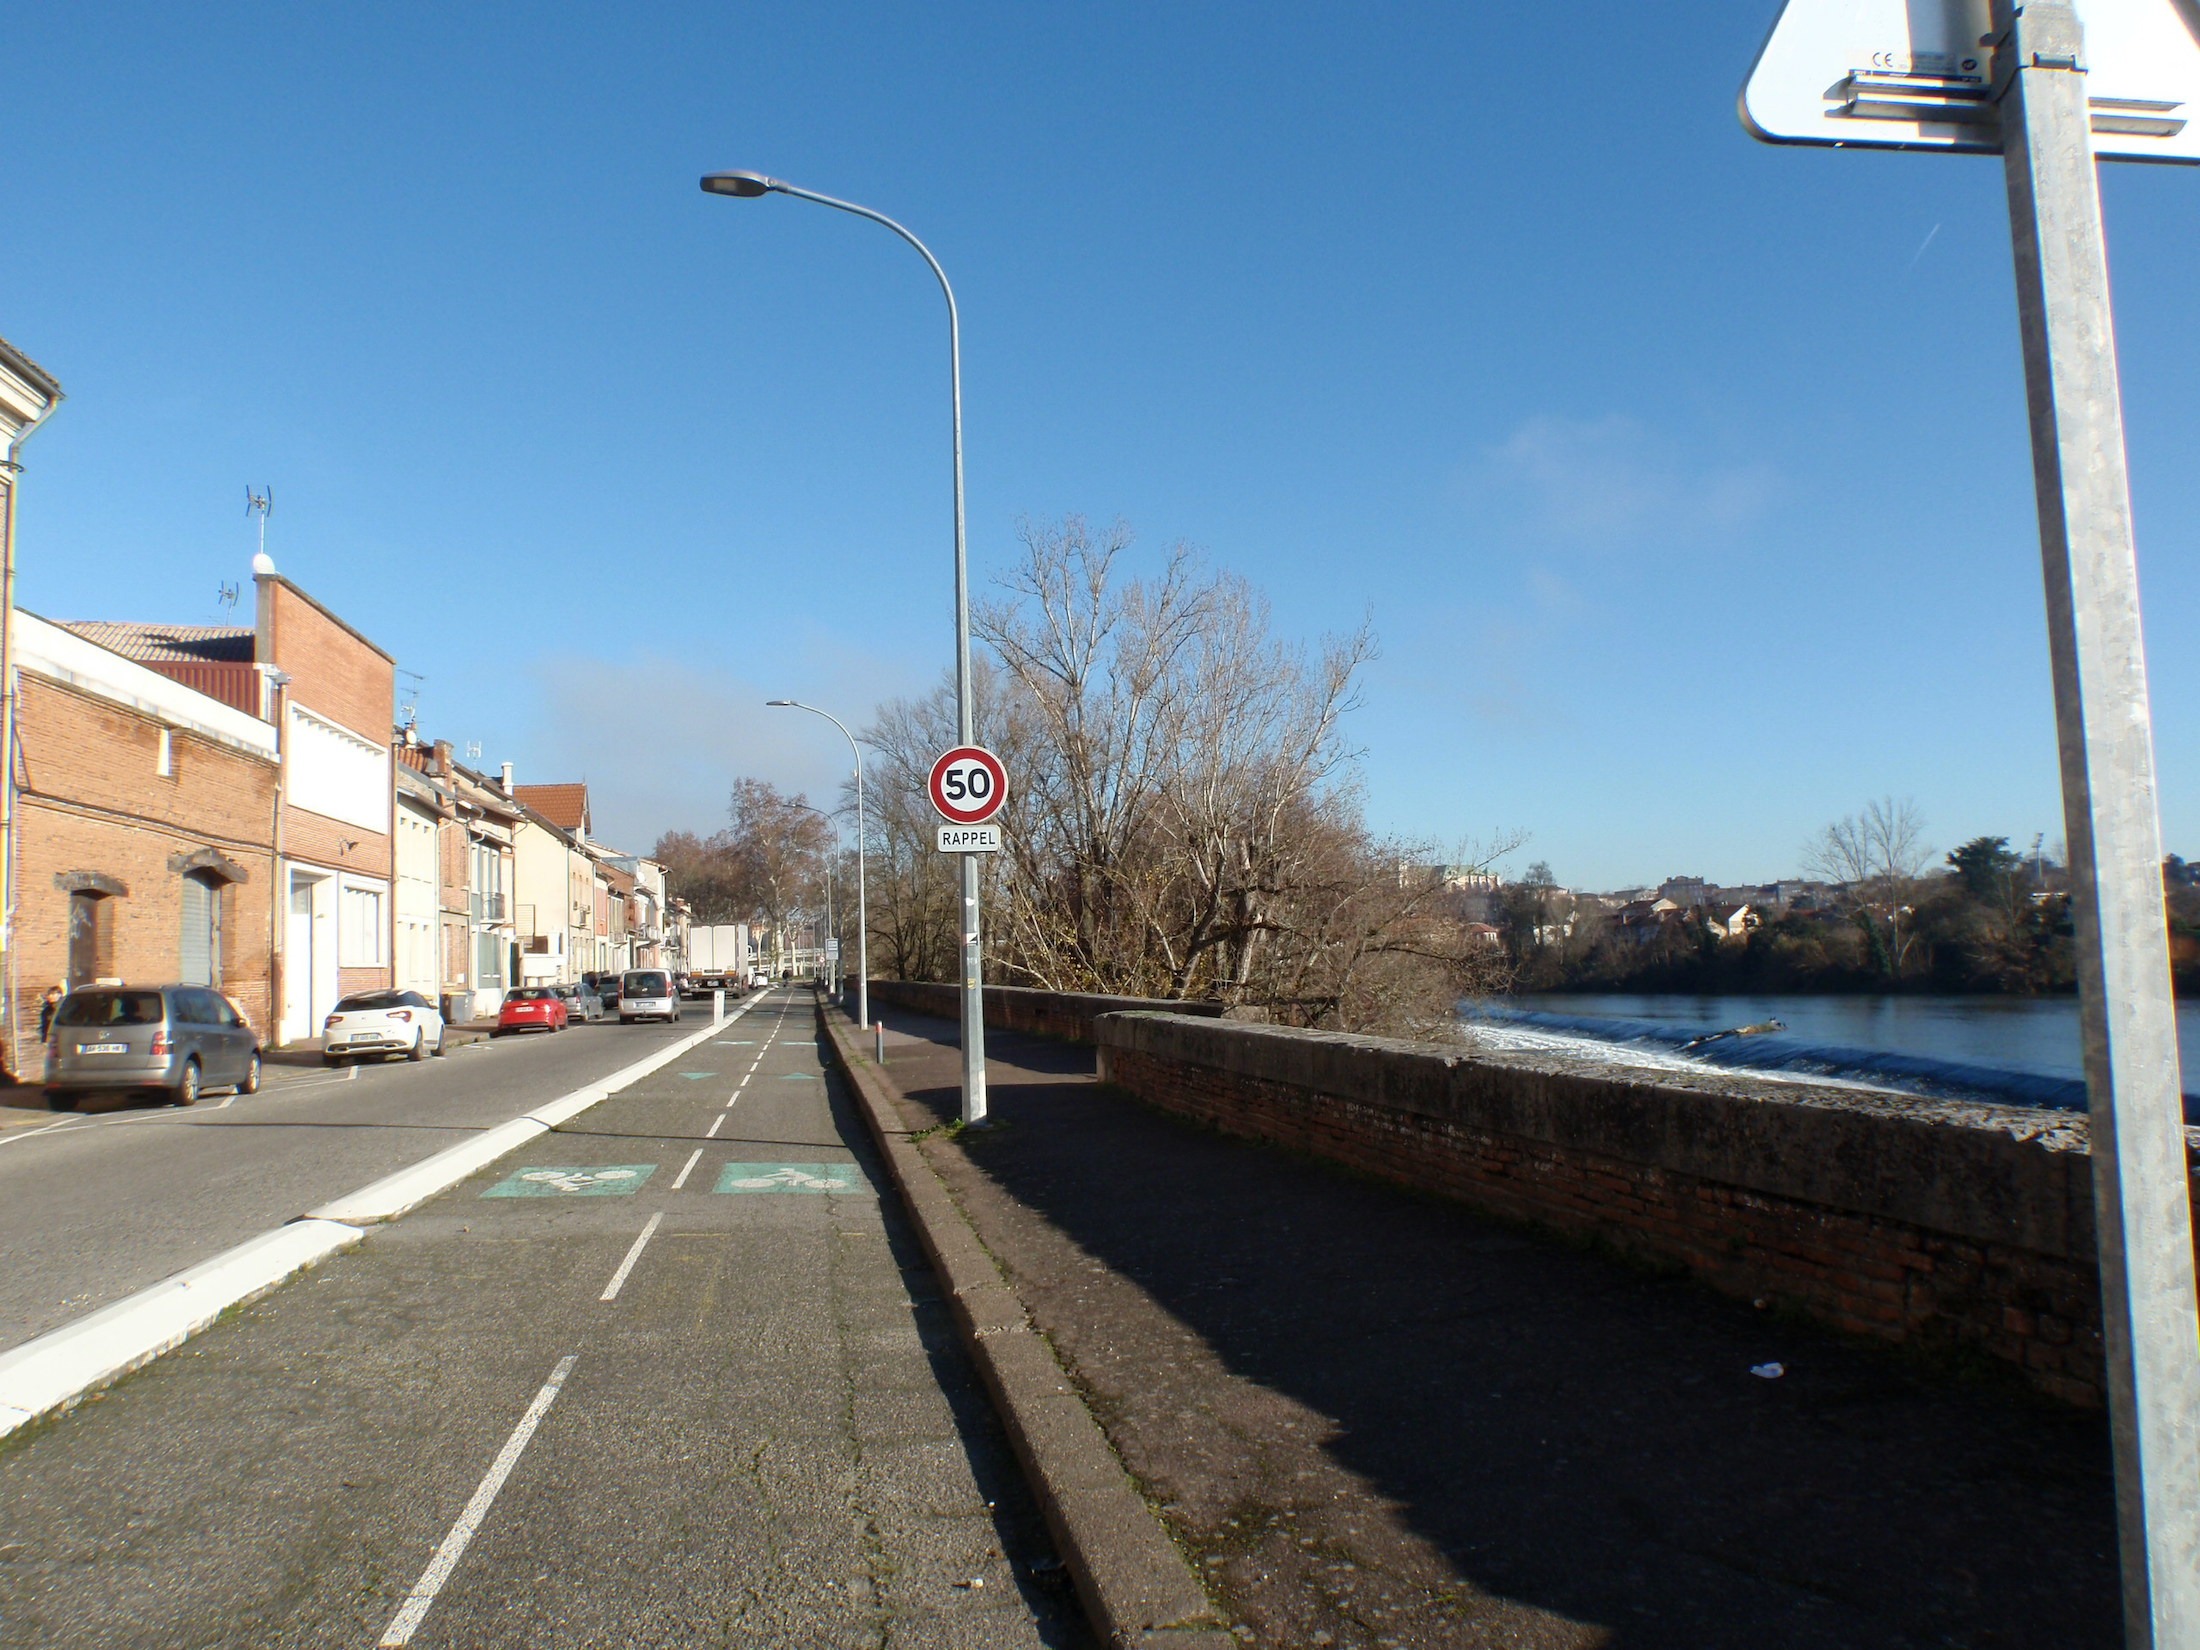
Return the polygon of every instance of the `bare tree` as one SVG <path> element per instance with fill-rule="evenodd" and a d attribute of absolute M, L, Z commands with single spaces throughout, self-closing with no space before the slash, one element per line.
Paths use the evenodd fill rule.
<path fill-rule="evenodd" d="M 1919 879 L 1934 855 L 1925 842 L 1923 817 L 1912 800 L 1886 797 L 1870 802 L 1862 812 L 1834 822 L 1803 848 L 1805 869 L 1845 888 L 1890 980 L 1898 979 L 1915 941 L 1915 929 L 1907 921 L 1915 904 Z"/>
<path fill-rule="evenodd" d="M 995 667 L 980 680 L 979 728 L 1015 776 L 1002 818 L 1008 851 L 986 869 L 992 959 L 1005 979 L 1052 989 L 1094 989 L 1165 998 L 1204 997 L 1294 1023 L 1365 1026 L 1446 1020 L 1461 985 L 1491 964 L 1435 878 L 1400 876 L 1399 863 L 1429 860 L 1425 845 L 1378 840 L 1366 829 L 1340 724 L 1374 643 L 1365 626 L 1309 652 L 1273 637 L 1266 603 L 1244 579 L 1207 570 L 1180 545 L 1152 578 L 1124 578 L 1117 565 L 1131 538 L 1121 525 L 1099 532 L 1073 518 L 1023 527 L 1024 557 L 974 619 Z M 882 961 L 944 976 L 952 967 L 954 920 L 950 880 L 932 845 L 922 780 L 934 752 L 952 742 L 951 701 L 941 693 L 888 707 L 866 737 L 874 753 L 874 934 Z"/>

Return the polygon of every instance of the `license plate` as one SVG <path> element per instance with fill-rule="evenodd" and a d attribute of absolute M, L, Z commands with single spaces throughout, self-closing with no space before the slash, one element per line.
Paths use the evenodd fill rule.
<path fill-rule="evenodd" d="M 383 1034 L 375 1031 L 356 1031 L 349 1034 L 349 1041 L 356 1042 L 382 1040 Z"/>
<path fill-rule="evenodd" d="M 97 1043 L 80 1045 L 78 1050 L 79 1054 L 116 1054 L 128 1052 L 128 1045 L 124 1043 Z"/>

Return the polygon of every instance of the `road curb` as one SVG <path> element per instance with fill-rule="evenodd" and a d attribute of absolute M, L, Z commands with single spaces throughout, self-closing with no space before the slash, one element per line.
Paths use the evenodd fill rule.
<path fill-rule="evenodd" d="M 1125 1472 L 1107 1439 L 993 1256 L 925 1154 L 958 1146 L 919 1144 L 897 1113 L 892 1091 L 855 1039 L 852 1021 L 822 998 L 818 1007 L 835 1063 L 854 1095 L 948 1297 L 965 1346 L 994 1403 L 1097 1634 L 1109 1646 L 1165 1650 L 1222 1650 L 1238 1642 L 1217 1624 L 1218 1613 L 1191 1568 Z"/>
<path fill-rule="evenodd" d="M 46 1414 L 68 1407 L 88 1392 L 138 1368 L 185 1341 L 230 1308 L 268 1292 L 293 1275 L 361 1241 L 365 1234 L 357 1226 L 311 1218 L 276 1228 L 0 1356 L 0 1437 Z"/>
<path fill-rule="evenodd" d="M 659 1069 L 720 1033 L 759 999 L 753 998 L 720 1020 L 598 1080 L 359 1189 L 0 1355 L 0 1438 L 45 1415 L 67 1409 L 87 1395 L 180 1345 L 228 1310 L 269 1292 L 295 1274 L 363 1240 L 371 1224 L 392 1220 L 514 1149 Z"/>

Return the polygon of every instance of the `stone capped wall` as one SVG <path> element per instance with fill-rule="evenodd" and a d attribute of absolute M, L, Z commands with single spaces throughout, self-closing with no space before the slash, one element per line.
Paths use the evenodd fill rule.
<path fill-rule="evenodd" d="M 1102 1078 L 1145 1102 L 1226 1132 L 1298 1150 L 1395 1183 L 1686 1270 L 1726 1294 L 1790 1307 L 1846 1332 L 1909 1345 L 1972 1349 L 2013 1366 L 2044 1391 L 2077 1405 L 2099 1404 L 2103 1381 L 2091 1177 L 2084 1118 L 2015 1108 L 1972 1106 L 1726 1073 L 1635 1073 L 1597 1063 L 1233 1023 L 1166 1013 L 1118 1011 L 1093 1022 Z M 2200 1165 L 2200 1130 L 2188 1130 L 2188 1147 Z"/>
<path fill-rule="evenodd" d="M 1182 1003 L 1097 994 L 1057 993 L 1017 987 L 987 986 L 984 990 L 986 1026 L 1048 1036 L 1089 1046 L 1093 1041 L 1093 1023 L 1100 1015 L 1137 1010 L 1163 1010 L 1190 1016 L 1220 1016 L 1220 1004 Z M 951 983 L 872 980 L 868 985 L 873 1002 L 890 1004 L 935 1018 L 960 1019 L 959 987 Z"/>

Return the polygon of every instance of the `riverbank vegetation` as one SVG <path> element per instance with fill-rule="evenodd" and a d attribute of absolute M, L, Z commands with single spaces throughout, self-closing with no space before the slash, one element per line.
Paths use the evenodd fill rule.
<path fill-rule="evenodd" d="M 2013 852 L 2005 836 L 1975 837 L 1928 865 L 1913 809 L 1885 802 L 1827 829 L 1806 858 L 1824 892 L 1790 902 L 1750 905 L 1722 896 L 1645 912 L 1563 892 L 1539 869 L 1499 894 L 1499 939 L 1516 991 L 1603 990 L 1634 992 L 1925 992 L 2044 995 L 2075 990 L 2075 938 L 2065 877 L 2053 860 Z M 2164 865 L 2173 968 L 2179 995 L 2200 996 L 2200 868 L 2172 855 Z"/>

